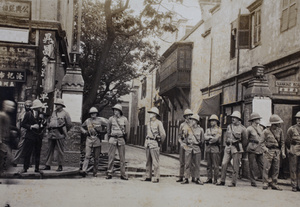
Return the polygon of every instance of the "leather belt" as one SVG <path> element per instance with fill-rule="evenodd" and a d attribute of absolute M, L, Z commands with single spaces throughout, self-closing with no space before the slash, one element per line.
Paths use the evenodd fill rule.
<path fill-rule="evenodd" d="M 270 149 L 279 149 L 279 147 L 277 146 L 270 146 L 266 148 Z"/>
<path fill-rule="evenodd" d="M 253 143 L 257 144 L 260 143 L 256 140 L 249 140 L 249 143 Z"/>
<path fill-rule="evenodd" d="M 152 140 L 156 140 L 153 138 L 148 137 L 145 139 Z"/>

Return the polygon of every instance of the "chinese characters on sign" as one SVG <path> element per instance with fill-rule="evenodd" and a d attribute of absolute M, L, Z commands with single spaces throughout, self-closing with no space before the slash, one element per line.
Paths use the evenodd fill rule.
<path fill-rule="evenodd" d="M 18 17 L 31 19 L 31 2 L 27 1 L 0 1 L 0 15 L 7 16 Z"/>
<path fill-rule="evenodd" d="M 276 81 L 276 87 L 278 87 L 278 92 L 281 94 L 297 94 L 299 91 L 300 86 L 300 82 L 294 81 Z"/>

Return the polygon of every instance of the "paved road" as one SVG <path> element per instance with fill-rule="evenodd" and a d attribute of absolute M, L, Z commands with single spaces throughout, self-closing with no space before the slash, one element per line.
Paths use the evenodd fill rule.
<path fill-rule="evenodd" d="M 239 182 L 237 188 L 221 187 L 209 184 L 202 186 L 192 184 L 182 185 L 175 182 L 176 177 L 169 177 L 161 178 L 161 182 L 157 184 L 149 182 L 141 182 L 139 178 L 133 178 L 128 181 L 123 181 L 115 177 L 111 180 L 107 180 L 102 177 L 93 178 L 88 176 L 87 178 L 69 179 L 15 180 L 9 180 L 15 184 L 0 184 L 0 205 L 1 207 L 8 203 L 13 207 L 22 207 L 26 206 L 43 207 L 61 206 L 65 207 L 94 206 L 100 206 L 115 207 L 120 206 L 124 207 L 128 206 L 133 207 L 145 207 L 164 206 L 179 207 L 211 206 L 215 207 L 222 206 L 243 206 L 276 207 L 289 206 L 287 207 L 299 206 L 300 198 L 300 192 L 294 193 L 289 186 L 281 186 L 285 191 L 263 190 L 260 182 L 258 188 L 251 187 L 248 182 Z"/>

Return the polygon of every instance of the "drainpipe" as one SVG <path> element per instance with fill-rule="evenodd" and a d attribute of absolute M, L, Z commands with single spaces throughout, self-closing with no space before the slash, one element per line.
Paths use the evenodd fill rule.
<path fill-rule="evenodd" d="M 212 49 L 213 45 L 213 39 L 211 36 L 211 43 L 210 54 L 210 58 L 209 73 L 209 85 L 208 92 L 208 96 L 210 96 L 210 92 L 211 80 L 212 66 L 212 51 L 213 47 Z"/>
<path fill-rule="evenodd" d="M 236 40 L 237 44 L 237 63 L 236 76 L 235 80 L 236 88 L 236 103 L 238 100 L 238 77 L 237 77 L 239 73 L 239 66 L 240 68 L 239 64 L 240 54 L 239 39 L 239 23 L 240 19 L 241 9 L 239 9 L 238 19 L 237 32 L 237 42 Z"/>

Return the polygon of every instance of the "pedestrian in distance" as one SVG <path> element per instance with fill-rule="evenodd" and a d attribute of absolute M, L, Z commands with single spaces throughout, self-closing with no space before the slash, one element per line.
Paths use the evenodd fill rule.
<path fill-rule="evenodd" d="M 287 145 L 287 152 L 289 156 L 289 162 L 290 172 L 292 191 L 295 192 L 300 191 L 300 110 L 295 116 L 296 120 L 296 124 L 290 127 L 287 132 L 286 147 Z"/>
<path fill-rule="evenodd" d="M 35 101 L 34 99 L 31 109 L 26 112 L 23 120 L 21 123 L 21 127 L 25 128 L 26 132 L 24 138 L 24 147 L 23 151 L 24 155 L 24 161 L 23 170 L 19 173 L 26 173 L 29 167 L 30 163 L 30 159 L 33 152 L 34 150 L 35 166 L 35 172 L 40 172 L 39 168 L 40 160 L 40 156 L 42 144 L 43 134 L 44 136 L 44 130 L 47 124 L 47 121 L 44 116 L 43 111 L 42 111 L 44 106 L 40 100 L 36 99 Z"/>
<path fill-rule="evenodd" d="M 241 123 L 242 119 L 241 118 L 241 114 L 239 111 L 235 111 L 231 114 L 232 122 L 227 128 L 225 135 L 225 141 L 226 145 L 222 162 L 221 178 L 221 182 L 216 185 L 220 186 L 224 186 L 225 182 L 228 164 L 232 158 L 233 160 L 233 168 L 232 181 L 230 185 L 227 186 L 230 187 L 235 187 L 236 185 L 238 175 L 240 166 L 240 159 L 241 153 L 243 153 L 244 152 L 242 144 L 242 142 L 246 140 L 246 129 Z"/>
<path fill-rule="evenodd" d="M 199 122 L 200 118 L 198 114 L 194 114 L 190 117 L 190 121 L 189 126 L 183 133 L 184 138 L 186 139 L 186 143 L 182 144 L 185 150 L 185 166 L 184 181 L 180 184 L 187 184 L 189 183 L 189 179 L 191 175 L 191 165 L 196 165 L 194 166 L 195 174 L 195 183 L 201 185 L 203 185 L 203 183 L 200 179 L 200 173 L 201 151 L 201 147 L 204 142 L 204 130 L 199 126 Z"/>
<path fill-rule="evenodd" d="M 49 143 L 48 151 L 46 159 L 46 164 L 44 168 L 41 170 L 50 170 L 54 154 L 55 148 L 57 148 L 57 155 L 58 167 L 56 171 L 62 171 L 63 169 L 62 165 L 63 165 L 64 158 L 65 140 L 67 136 L 67 132 L 71 129 L 72 125 L 71 119 L 69 113 L 63 109 L 65 106 L 63 100 L 59 98 L 57 98 L 54 103 L 55 105 L 55 109 L 52 114 L 49 121 L 48 128 L 48 145 Z"/>
<path fill-rule="evenodd" d="M 161 144 L 165 141 L 166 135 L 162 122 L 158 119 L 159 115 L 159 111 L 157 107 L 153 107 L 148 111 L 150 119 L 150 120 L 147 125 L 147 133 L 144 146 L 145 146 L 146 156 L 146 168 L 145 179 L 142 181 L 151 181 L 154 183 L 158 183 L 160 178 L 160 167 L 159 162 L 160 148 Z M 154 177 L 152 177 L 152 165 L 154 169 Z"/>
<path fill-rule="evenodd" d="M 263 157 L 264 155 L 263 174 L 263 190 L 267 190 L 270 185 L 272 189 L 277 190 L 283 190 L 277 185 L 279 172 L 280 162 L 280 156 L 281 154 L 283 159 L 286 157 L 285 152 L 285 141 L 283 135 L 283 129 L 282 131 L 280 124 L 284 122 L 283 121 L 277 114 L 273 114 L 272 116 L 271 114 L 269 121 L 271 125 L 270 128 L 266 128 L 263 132 L 264 140 L 264 152 Z M 270 171 L 272 172 L 271 173 L 269 178 L 269 173 L 270 169 L 274 169 Z"/>
<path fill-rule="evenodd" d="M 105 134 L 108 122 L 107 120 L 101 117 L 97 117 L 98 113 L 98 112 L 97 108 L 93 107 L 91 107 L 89 111 L 90 118 L 87 119 L 81 126 L 81 131 L 85 136 L 86 134 L 85 153 L 85 158 L 83 163 L 82 172 L 83 176 L 86 176 L 89 162 L 93 150 L 94 153 L 93 177 L 97 177 L 99 158 L 101 151 L 101 138 L 100 140 L 101 135 Z"/>
<path fill-rule="evenodd" d="M 189 119 L 193 114 L 193 113 L 190 109 L 186 109 L 183 116 L 184 118 L 184 122 L 180 125 L 178 133 L 178 141 L 180 145 L 179 148 L 179 158 L 180 166 L 179 175 L 179 179 L 175 182 L 182 182 L 184 177 L 185 159 L 185 154 L 184 145 L 186 142 L 183 135 L 184 131 L 186 131 L 188 126 Z M 193 175 L 192 176 L 193 178 Z"/>
<path fill-rule="evenodd" d="M 209 120 L 210 124 L 210 128 L 207 129 L 205 134 L 204 135 L 206 148 L 205 153 L 206 151 L 207 165 L 207 180 L 203 183 L 210 183 L 217 184 L 217 182 L 219 175 L 219 170 L 220 150 L 220 146 L 222 133 L 222 129 L 218 126 L 219 122 L 218 116 L 214 114 L 210 116 Z"/>
<path fill-rule="evenodd" d="M 116 105 L 112 107 L 114 115 L 109 118 L 107 128 L 107 132 L 109 139 L 108 163 L 107 175 L 106 179 L 112 179 L 115 155 L 116 150 L 118 150 L 118 152 L 120 160 L 120 168 L 121 174 L 120 178 L 123 180 L 128 180 L 127 176 L 125 172 L 125 147 L 127 136 L 129 130 L 128 121 L 126 117 L 123 114 L 122 106 L 120 104 L 116 104 Z"/>
<path fill-rule="evenodd" d="M 12 122 L 9 114 L 15 111 L 15 104 L 13 101 L 9 100 L 4 100 L 2 106 L 2 111 L 0 111 L 0 162 L 0 173 L 2 173 L 7 170 L 10 166 L 12 161 L 12 156 L 11 137 L 11 132 L 13 129 Z"/>
<path fill-rule="evenodd" d="M 249 122 L 251 122 L 251 124 L 247 129 L 247 140 L 245 148 L 248 153 L 249 165 L 250 176 L 251 186 L 256 187 L 257 187 L 256 181 L 255 178 L 255 173 L 254 169 L 255 163 L 256 162 L 260 173 L 262 176 L 263 168 L 263 144 L 264 140 L 262 127 L 260 125 L 260 121 L 262 117 L 257 113 L 253 112 L 250 116 Z"/>

